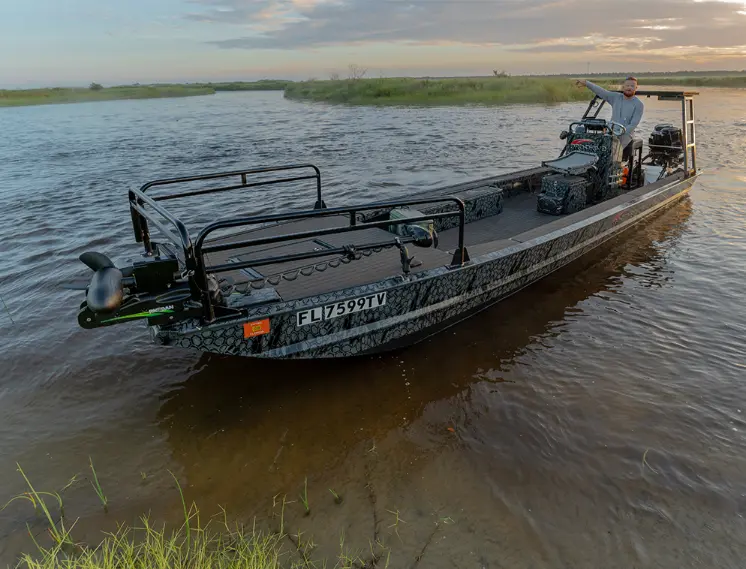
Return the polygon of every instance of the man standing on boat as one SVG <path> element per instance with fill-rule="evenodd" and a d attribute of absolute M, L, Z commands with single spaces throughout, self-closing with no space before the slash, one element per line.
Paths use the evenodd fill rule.
<path fill-rule="evenodd" d="M 611 120 L 626 127 L 626 131 L 619 139 L 622 149 L 626 150 L 633 138 L 634 132 L 642 117 L 644 108 L 642 101 L 636 95 L 638 84 L 636 77 L 627 77 L 622 87 L 622 93 L 608 91 L 587 80 L 577 80 L 576 84 L 586 87 L 599 97 L 609 103 L 612 107 L 612 115 Z"/>

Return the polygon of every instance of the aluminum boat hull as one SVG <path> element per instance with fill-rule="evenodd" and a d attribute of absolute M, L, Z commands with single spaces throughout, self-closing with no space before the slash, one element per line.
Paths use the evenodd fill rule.
<path fill-rule="evenodd" d="M 285 302 L 277 302 L 251 308 L 245 317 L 210 325 L 200 325 L 199 320 L 187 320 L 167 327 L 150 326 L 152 340 L 158 344 L 212 353 L 270 359 L 335 358 L 352 357 L 388 351 L 412 345 L 461 321 L 513 294 L 586 254 L 662 209 L 672 205 L 688 193 L 699 174 L 687 176 L 680 174 L 638 189 L 517 235 L 473 248 L 470 262 L 460 267 L 444 267 L 388 278 L 367 284 Z M 362 300 L 364 309 L 336 317 L 333 313 L 346 303 L 356 303 Z M 250 333 L 252 326 L 260 331 L 255 336 Z"/>

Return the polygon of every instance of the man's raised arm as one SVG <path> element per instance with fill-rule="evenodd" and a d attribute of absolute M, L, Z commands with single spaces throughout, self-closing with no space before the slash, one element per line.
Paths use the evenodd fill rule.
<path fill-rule="evenodd" d="M 576 84 L 580 85 L 585 86 L 589 89 L 595 94 L 602 99 L 611 104 L 617 94 L 606 90 L 599 86 L 589 81 L 585 80 L 576 80 Z"/>

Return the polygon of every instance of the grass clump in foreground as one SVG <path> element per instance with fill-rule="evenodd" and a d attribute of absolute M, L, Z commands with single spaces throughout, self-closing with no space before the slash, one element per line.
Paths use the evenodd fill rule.
<path fill-rule="evenodd" d="M 46 528 L 35 535 L 28 527 L 28 532 L 37 550 L 34 554 L 24 553 L 17 564 L 17 569 L 149 569 L 153 568 L 184 569 L 312 569 L 319 567 L 334 569 L 367 569 L 388 567 L 388 556 L 384 562 L 383 553 L 375 554 L 371 543 L 371 558 L 348 552 L 342 536 L 339 552 L 332 564 L 323 561 L 320 565 L 309 557 L 308 550 L 315 547 L 311 541 L 301 542 L 301 533 L 293 537 L 285 528 L 285 502 L 283 498 L 278 531 L 258 530 L 255 522 L 249 529 L 239 524 L 230 525 L 225 511 L 221 506 L 222 518 L 218 524 L 213 520 L 202 526 L 198 508 L 194 504 L 188 509 L 180 484 L 172 473 L 183 507 L 184 523 L 172 531 L 155 527 L 147 516 L 141 517 L 141 526 L 133 527 L 118 524 L 116 533 L 104 533 L 101 542 L 92 546 L 75 541 L 72 531 L 75 525 L 66 522 L 62 498 L 59 493 L 37 491 L 19 464 L 18 469 L 27 485 L 28 490 L 12 499 L 0 509 L 5 509 L 10 503 L 20 499 L 30 502 L 37 513 L 41 513 Z M 42 534 L 46 534 L 52 543 L 49 547 L 40 543 Z M 44 496 L 53 498 L 51 509 L 45 501 Z M 100 487 L 91 462 L 99 498 Z M 77 475 L 66 485 L 65 490 L 76 481 Z M 286 540 L 294 545 L 285 549 Z M 375 542 L 383 548 L 377 537 Z"/>
<path fill-rule="evenodd" d="M 59 545 L 46 549 L 39 546 L 39 556 L 23 555 L 18 567 L 30 569 L 119 569 L 132 568 L 207 569 L 211 568 L 230 569 L 273 569 L 281 567 L 281 559 L 284 555 L 282 535 L 258 532 L 254 527 L 248 530 L 240 526 L 231 527 L 226 519 L 219 528 L 199 525 L 197 510 L 193 509 L 189 518 L 181 528 L 170 533 L 152 526 L 147 517 L 142 517 L 142 526 L 137 528 L 120 527 L 117 532 L 108 534 L 98 546 L 90 548 L 77 545 L 66 547 Z M 191 521 L 196 516 L 197 522 Z"/>
<path fill-rule="evenodd" d="M 136 85 L 132 86 L 121 86 L 105 88 L 98 86 L 98 88 L 58 88 L 15 90 L 0 90 L 0 107 L 6 107 L 98 101 L 130 99 L 140 99 L 197 96 L 215 94 L 215 89 L 208 86 L 159 85 Z"/>
<path fill-rule="evenodd" d="M 553 103 L 590 100 L 592 94 L 586 89 L 580 89 L 569 79 L 521 77 L 482 77 L 478 78 L 454 78 L 436 79 L 394 78 L 309 81 L 290 84 L 285 88 L 285 97 L 290 99 L 359 105 L 422 105 L 435 104 L 439 105 L 468 104 L 493 105 L 523 103 Z"/>

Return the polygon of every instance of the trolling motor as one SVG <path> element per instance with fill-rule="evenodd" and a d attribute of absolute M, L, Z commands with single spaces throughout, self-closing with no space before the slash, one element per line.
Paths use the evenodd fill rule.
<path fill-rule="evenodd" d="M 87 288 L 86 299 L 87 306 L 94 312 L 113 312 L 122 304 L 125 275 L 120 269 L 116 268 L 111 260 L 103 254 L 96 252 L 85 252 L 78 258 L 93 271 L 94 275 Z M 131 275 L 131 271 L 127 271 L 127 284 L 134 284 Z"/>
<path fill-rule="evenodd" d="M 79 326 L 88 329 L 139 319 L 146 319 L 149 325 L 162 325 L 200 316 L 202 309 L 201 303 L 193 301 L 189 282 L 180 276 L 177 258 L 157 258 L 119 269 L 107 256 L 97 252 L 85 252 L 78 258 L 95 273 L 87 285 L 66 287 L 86 290 L 86 299 L 81 305 L 78 317 Z"/>

